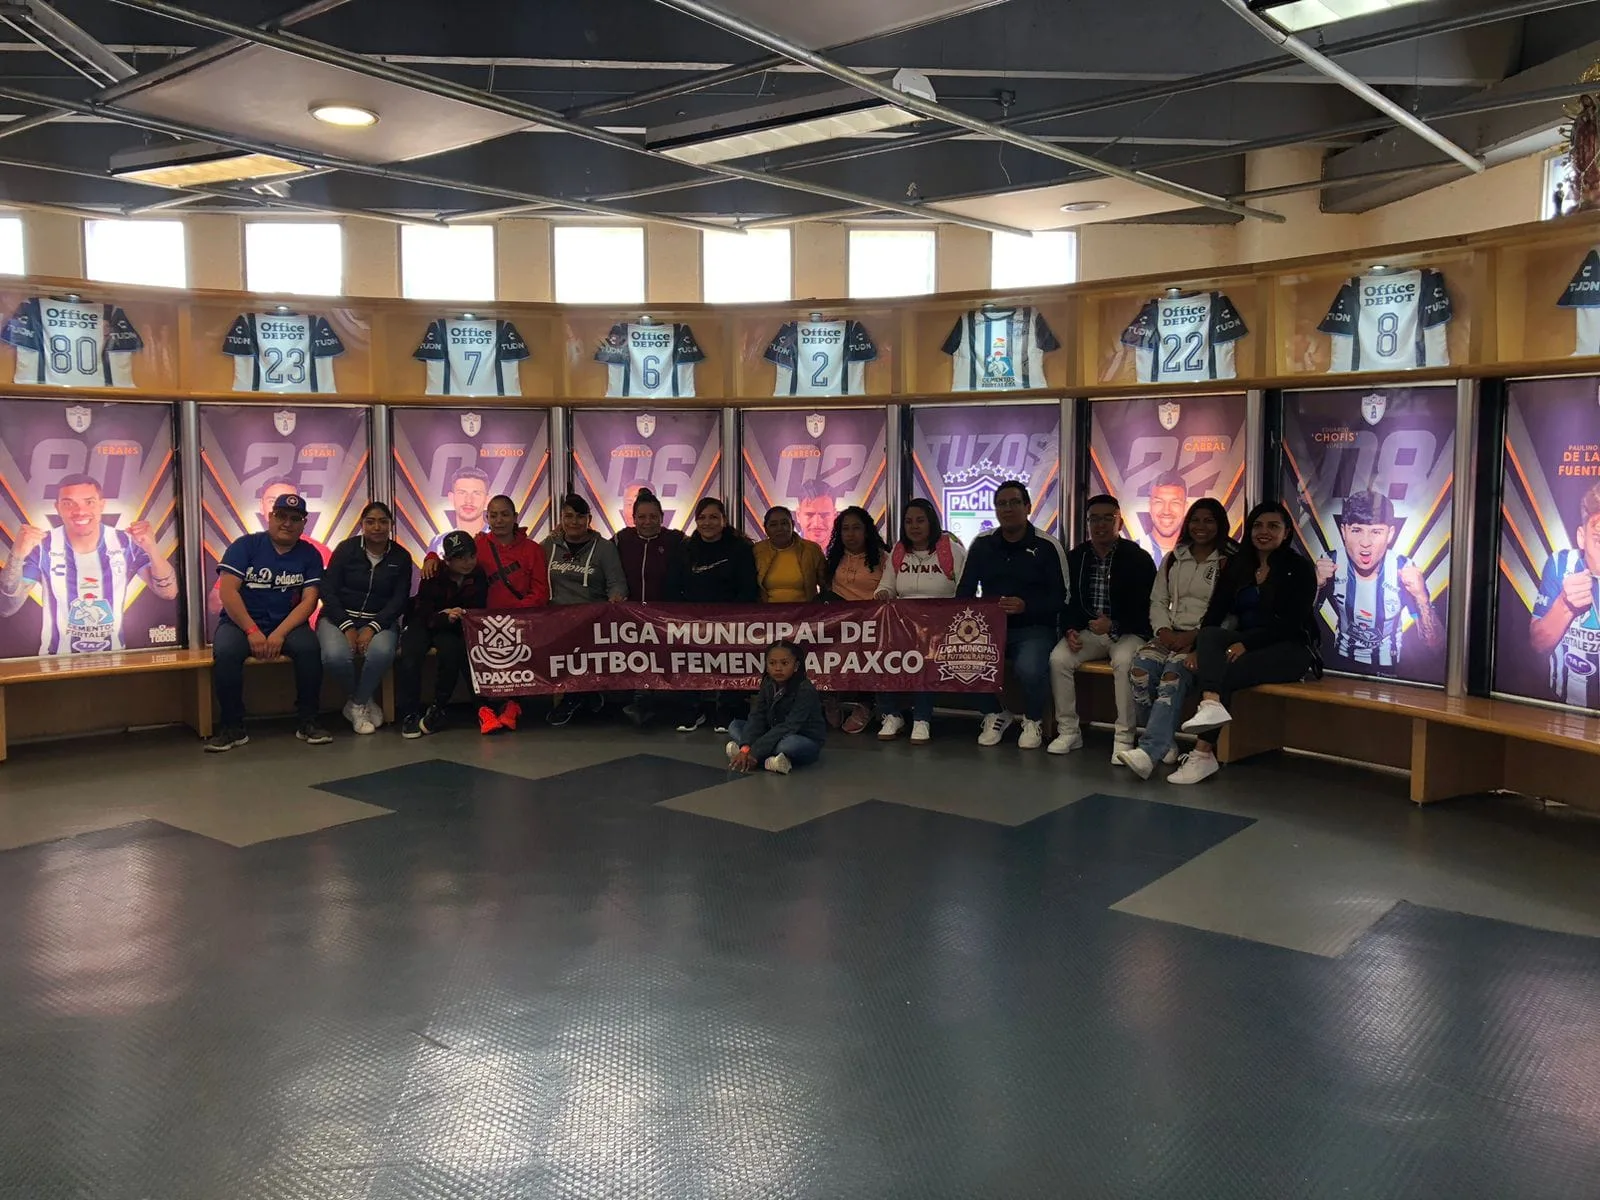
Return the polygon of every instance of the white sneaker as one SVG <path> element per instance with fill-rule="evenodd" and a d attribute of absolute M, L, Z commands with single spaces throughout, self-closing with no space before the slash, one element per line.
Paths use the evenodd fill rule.
<path fill-rule="evenodd" d="M 1009 712 L 987 714 L 983 719 L 978 742 L 979 746 L 991 746 L 998 745 L 1006 731 L 1013 722 L 1014 718 Z"/>
<path fill-rule="evenodd" d="M 347 701 L 341 710 L 343 718 L 354 727 L 357 720 L 357 709 L 353 701 Z"/>
<path fill-rule="evenodd" d="M 1231 722 L 1231 714 L 1219 701 L 1203 700 L 1194 715 L 1180 727 L 1186 732 L 1193 732 L 1213 729 Z"/>
<path fill-rule="evenodd" d="M 786 755 L 780 753 L 766 759 L 764 765 L 768 772 L 786 775 L 792 771 L 792 764 Z"/>
<path fill-rule="evenodd" d="M 1147 753 L 1136 745 L 1132 747 L 1119 747 L 1114 757 L 1114 762 L 1128 768 L 1142 780 L 1148 780 L 1153 772 L 1154 765 Z"/>
<path fill-rule="evenodd" d="M 1180 760 L 1180 756 L 1176 746 L 1171 746 L 1162 759 L 1162 764 L 1170 766 L 1177 764 Z"/>
<path fill-rule="evenodd" d="M 690 733 L 695 731 L 705 724 L 706 718 L 703 713 L 698 713 L 690 721 L 677 725 L 677 732 L 684 733 Z"/>
<path fill-rule="evenodd" d="M 912 726 L 910 740 L 911 744 L 916 745 L 926 744 L 931 741 L 931 732 L 930 723 L 925 721 L 915 721 Z"/>
<path fill-rule="evenodd" d="M 740 753 L 741 747 L 735 742 L 730 740 L 726 743 L 725 750 L 727 757 L 730 762 Z"/>
<path fill-rule="evenodd" d="M 1110 760 L 1112 766 L 1118 766 L 1125 765 L 1120 757 L 1123 752 L 1134 747 L 1137 743 L 1129 742 L 1115 741 Z"/>
<path fill-rule="evenodd" d="M 1187 785 L 1199 783 L 1220 771 L 1220 764 L 1213 754 L 1202 755 L 1196 751 L 1183 756 L 1177 769 L 1167 776 L 1167 782 L 1174 784 Z"/>
<path fill-rule="evenodd" d="M 905 727 L 906 723 L 902 716 L 895 714 L 891 714 L 884 717 L 878 736 L 879 740 L 887 741 L 894 740 Z"/>
<path fill-rule="evenodd" d="M 1022 731 L 1019 737 L 1018 745 L 1020 749 L 1027 750 L 1037 749 L 1043 744 L 1042 729 L 1042 721 L 1024 719 L 1022 723 Z"/>
<path fill-rule="evenodd" d="M 1070 733 L 1061 732 L 1050 742 L 1047 748 L 1048 753 L 1054 755 L 1065 755 L 1082 748 L 1084 742 L 1080 731 L 1074 731 Z"/>
<path fill-rule="evenodd" d="M 362 707 L 356 710 L 355 716 L 352 722 L 354 732 L 359 735 L 370 735 L 376 733 L 376 727 L 371 720 L 366 708 Z"/>
<path fill-rule="evenodd" d="M 365 706 L 366 715 L 375 729 L 380 728 L 385 724 L 385 720 L 381 703 L 375 700 Z"/>

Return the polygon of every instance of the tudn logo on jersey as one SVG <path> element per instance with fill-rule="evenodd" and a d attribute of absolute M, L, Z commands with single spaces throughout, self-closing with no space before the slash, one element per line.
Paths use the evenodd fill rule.
<path fill-rule="evenodd" d="M 940 680 L 956 680 L 968 686 L 979 681 L 997 682 L 1002 654 L 990 634 L 988 622 L 968 607 L 953 618 L 943 637 L 934 648 L 932 659 L 939 664 Z"/>
<path fill-rule="evenodd" d="M 92 421 L 92 410 L 82 405 L 74 405 L 65 408 L 65 418 L 68 425 L 73 431 L 81 434 L 87 431 Z"/>
<path fill-rule="evenodd" d="M 656 418 L 653 413 L 643 412 L 636 415 L 635 422 L 638 433 L 643 438 L 648 439 L 652 436 L 656 428 Z"/>
<path fill-rule="evenodd" d="M 1361 398 L 1361 412 L 1364 419 L 1369 425 L 1376 426 L 1383 418 L 1386 412 L 1387 402 L 1387 396 L 1381 393 L 1373 393 Z"/>
<path fill-rule="evenodd" d="M 476 437 L 480 433 L 482 425 L 481 415 L 475 412 L 465 412 L 460 415 L 460 424 L 464 434 L 469 437 Z"/>
<path fill-rule="evenodd" d="M 533 649 L 523 642 L 518 620 L 515 616 L 488 616 L 483 618 L 477 629 L 477 638 L 468 655 L 472 662 L 490 672 L 510 671 L 528 661 L 533 656 Z"/>
<path fill-rule="evenodd" d="M 1159 405 L 1157 414 L 1159 422 L 1166 431 L 1173 431 L 1179 422 L 1181 415 L 1181 406 L 1175 402 L 1166 402 Z"/>
<path fill-rule="evenodd" d="M 273 412 L 274 427 L 280 435 L 286 437 L 291 435 L 296 427 L 297 415 L 294 411 L 285 409 Z"/>
<path fill-rule="evenodd" d="M 805 419 L 805 426 L 808 433 L 813 439 L 821 438 L 826 425 L 826 416 L 820 413 L 811 413 Z"/>

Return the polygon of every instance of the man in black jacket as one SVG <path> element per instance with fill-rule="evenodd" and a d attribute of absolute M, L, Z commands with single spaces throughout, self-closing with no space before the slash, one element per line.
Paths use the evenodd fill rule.
<path fill-rule="evenodd" d="M 1025 698 L 1025 713 L 1018 747 L 1033 750 L 1042 744 L 1042 722 L 1050 694 L 1050 654 L 1057 637 L 1057 622 L 1066 597 L 1065 558 L 1058 541 L 1031 525 L 1031 498 L 1024 483 L 1008 480 L 995 491 L 996 529 L 973 540 L 955 595 L 996 599 L 1007 614 L 1007 669 L 1014 672 Z M 1001 709 L 995 695 L 983 695 L 979 710 L 985 713 L 978 744 L 989 747 L 998 744 L 1014 717 Z"/>
<path fill-rule="evenodd" d="M 1075 671 L 1081 663 L 1109 659 L 1113 667 L 1117 715 L 1112 760 L 1117 765 L 1117 753 L 1134 745 L 1138 720 L 1129 671 L 1135 655 L 1151 636 L 1149 609 L 1156 568 L 1151 555 L 1137 544 L 1121 536 L 1122 522 L 1118 500 L 1104 494 L 1093 497 L 1087 505 L 1089 540 L 1076 546 L 1068 555 L 1069 598 L 1065 612 L 1065 636 L 1049 656 L 1058 733 L 1047 748 L 1050 754 L 1065 755 L 1083 746 L 1076 704 Z"/>

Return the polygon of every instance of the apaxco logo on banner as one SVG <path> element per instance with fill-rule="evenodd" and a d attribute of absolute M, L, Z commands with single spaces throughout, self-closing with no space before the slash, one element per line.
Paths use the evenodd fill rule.
<path fill-rule="evenodd" d="M 532 658 L 534 650 L 523 641 L 521 628 L 515 616 L 491 616 L 484 617 L 477 642 L 468 649 L 474 687 L 480 689 L 535 683 L 534 671 L 519 669 Z"/>

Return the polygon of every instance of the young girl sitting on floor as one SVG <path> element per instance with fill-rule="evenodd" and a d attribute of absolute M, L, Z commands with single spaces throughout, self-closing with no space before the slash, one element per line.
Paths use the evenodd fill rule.
<path fill-rule="evenodd" d="M 827 729 L 820 696 L 804 673 L 804 653 L 789 639 L 776 640 L 766 649 L 766 672 L 748 718 L 730 721 L 726 750 L 731 768 L 744 772 L 760 769 L 782 774 L 818 761 Z"/>

